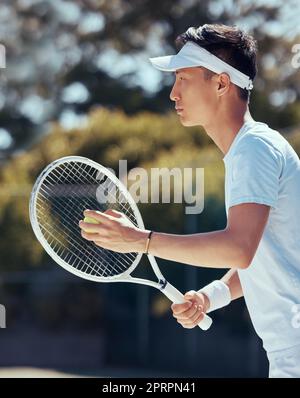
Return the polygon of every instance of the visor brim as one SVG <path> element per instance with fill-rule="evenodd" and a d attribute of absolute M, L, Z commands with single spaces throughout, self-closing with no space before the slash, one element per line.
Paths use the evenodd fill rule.
<path fill-rule="evenodd" d="M 191 61 L 187 60 L 183 57 L 179 57 L 178 54 L 177 55 L 169 56 L 164 56 L 160 57 L 150 58 L 149 59 L 153 66 L 154 67 L 159 70 L 167 72 L 174 72 L 179 69 L 192 67 L 199 66 L 199 64 L 197 65 L 193 65 Z"/>

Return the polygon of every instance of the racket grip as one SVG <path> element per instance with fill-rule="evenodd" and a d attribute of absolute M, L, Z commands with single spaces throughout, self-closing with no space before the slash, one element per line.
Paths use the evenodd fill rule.
<path fill-rule="evenodd" d="M 171 284 L 167 282 L 166 285 L 162 291 L 172 302 L 176 304 L 180 304 L 186 301 L 184 298 L 184 295 L 173 286 Z M 208 330 L 212 324 L 212 320 L 209 316 L 205 314 L 203 319 L 199 322 L 198 326 L 203 330 Z"/>

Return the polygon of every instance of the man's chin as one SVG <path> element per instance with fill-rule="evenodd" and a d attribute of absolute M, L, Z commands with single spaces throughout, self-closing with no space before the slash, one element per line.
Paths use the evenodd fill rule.
<path fill-rule="evenodd" d="M 181 117 L 180 120 L 181 124 L 186 127 L 190 127 L 199 125 L 200 124 L 187 119 Z"/>

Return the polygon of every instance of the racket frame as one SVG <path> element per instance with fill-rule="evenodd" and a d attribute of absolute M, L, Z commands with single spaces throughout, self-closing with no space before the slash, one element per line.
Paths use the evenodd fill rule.
<path fill-rule="evenodd" d="M 104 277 L 88 274 L 77 269 L 66 263 L 51 247 L 45 238 L 41 230 L 37 217 L 37 200 L 39 191 L 41 186 L 51 171 L 68 162 L 80 162 L 96 169 L 104 174 L 114 183 L 130 205 L 132 209 L 138 225 L 139 229 L 145 229 L 142 217 L 136 203 L 135 202 L 125 186 L 112 172 L 100 164 L 84 157 L 78 156 L 67 156 L 56 160 L 49 164 L 41 173 L 38 177 L 33 187 L 30 198 L 29 209 L 30 219 L 33 230 L 37 238 L 47 253 L 62 267 L 69 272 L 81 278 L 96 282 L 126 282 L 147 285 L 157 289 L 163 293 L 174 303 L 182 303 L 184 300 L 184 295 L 168 282 L 162 274 L 153 255 L 147 254 L 148 259 L 157 278 L 158 282 L 130 276 L 141 260 L 143 253 L 138 253 L 131 266 L 124 272 L 120 274 L 112 276 Z M 210 327 L 212 320 L 205 314 L 204 318 L 198 325 L 201 329 L 206 330 Z"/>

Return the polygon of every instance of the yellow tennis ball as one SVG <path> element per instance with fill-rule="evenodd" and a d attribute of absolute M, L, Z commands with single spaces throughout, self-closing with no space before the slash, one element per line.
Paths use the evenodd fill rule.
<path fill-rule="evenodd" d="M 100 222 L 100 221 L 90 217 L 85 217 L 84 220 L 84 222 L 94 224 L 99 224 Z"/>
<path fill-rule="evenodd" d="M 85 217 L 83 221 L 86 223 L 94 224 L 98 224 L 101 222 L 91 217 Z M 88 229 L 82 228 L 86 233 L 91 233 L 91 231 L 86 230 Z"/>

